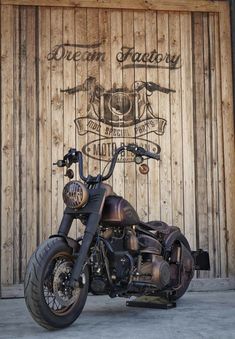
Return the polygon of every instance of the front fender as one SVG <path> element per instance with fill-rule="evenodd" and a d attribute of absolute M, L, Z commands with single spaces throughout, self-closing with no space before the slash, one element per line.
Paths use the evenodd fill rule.
<path fill-rule="evenodd" d="M 49 237 L 49 239 L 52 238 L 62 238 L 69 247 L 73 250 L 73 254 L 74 254 L 78 252 L 79 252 L 80 247 L 80 243 L 79 245 L 78 241 L 64 235 L 54 234 Z"/>

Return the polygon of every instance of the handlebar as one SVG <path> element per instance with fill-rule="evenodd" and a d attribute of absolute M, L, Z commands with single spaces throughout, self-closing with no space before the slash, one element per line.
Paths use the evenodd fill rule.
<path fill-rule="evenodd" d="M 128 144 L 126 147 L 127 151 L 129 151 L 133 153 L 137 156 L 145 156 L 149 158 L 154 158 L 152 159 L 160 160 L 160 155 L 161 149 L 159 145 L 157 145 L 158 151 L 157 149 L 157 153 L 153 153 L 146 150 L 142 147 L 140 147 L 134 144 Z"/>
<path fill-rule="evenodd" d="M 95 178 L 91 176 L 85 177 L 83 171 L 83 156 L 81 152 L 71 148 L 68 153 L 64 156 L 63 160 L 59 160 L 55 163 L 53 163 L 53 165 L 57 165 L 58 167 L 62 167 L 66 166 L 68 168 L 74 163 L 78 162 L 79 166 L 79 172 L 80 178 L 84 181 L 88 183 L 89 179 L 94 181 L 97 182 L 99 177 L 99 181 L 103 181 L 107 180 L 112 176 L 118 157 L 120 153 L 126 150 L 132 152 L 136 156 L 140 156 L 150 158 L 157 160 L 160 160 L 160 155 L 161 149 L 159 145 L 157 145 L 157 151 L 156 153 L 150 152 L 146 150 L 142 147 L 138 146 L 135 144 L 128 144 L 128 145 L 117 148 L 112 158 L 108 173 L 104 176 L 100 175 Z"/>

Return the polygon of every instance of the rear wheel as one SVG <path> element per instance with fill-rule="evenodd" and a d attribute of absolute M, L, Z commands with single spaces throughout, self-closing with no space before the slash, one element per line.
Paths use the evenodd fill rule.
<path fill-rule="evenodd" d="M 33 254 L 28 265 L 25 278 L 25 298 L 26 304 L 34 320 L 40 325 L 48 329 L 54 329 L 65 328 L 74 322 L 80 314 L 85 304 L 88 292 L 89 278 L 88 269 L 85 267 L 82 277 L 82 287 L 71 288 L 68 283 L 74 263 L 74 258 L 72 255 L 72 250 L 65 242 L 62 238 L 52 238 L 45 241 Z"/>
<path fill-rule="evenodd" d="M 181 258 L 183 262 L 179 273 L 180 277 L 180 282 L 174 289 L 174 294 L 171 298 L 174 300 L 177 300 L 183 296 L 187 290 L 194 274 L 194 261 L 191 254 L 191 249 L 185 237 L 181 234 L 177 240 L 175 242 L 172 247 L 172 257 L 177 257 L 177 252 L 179 247 L 181 247 Z M 176 266 L 176 270 L 178 271 L 178 269 Z M 179 279 L 179 275 L 177 279 L 178 280 Z"/>

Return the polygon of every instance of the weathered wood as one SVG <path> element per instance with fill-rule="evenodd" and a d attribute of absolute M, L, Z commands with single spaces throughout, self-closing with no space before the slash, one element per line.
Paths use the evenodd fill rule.
<path fill-rule="evenodd" d="M 207 212 L 208 232 L 207 230 L 208 238 L 208 248 L 211 259 L 210 261 L 211 265 L 211 270 L 209 273 L 210 277 L 216 275 L 215 269 L 219 267 L 218 254 L 217 248 L 219 248 L 219 234 L 216 229 L 218 225 L 215 220 L 216 210 L 216 206 L 215 199 L 217 198 L 216 191 L 216 175 L 213 171 L 216 160 L 216 154 L 217 140 L 215 140 L 216 126 L 216 120 L 214 116 L 215 107 L 214 103 L 216 99 L 216 94 L 214 78 L 215 65 L 214 64 L 214 58 L 215 52 L 214 47 L 214 36 L 213 38 L 214 27 L 213 14 L 210 15 L 210 24 L 206 15 L 203 18 L 204 42 L 204 50 L 205 84 L 205 113 L 206 135 L 206 165 L 207 174 L 206 172 L 207 180 Z M 217 242 L 218 247 L 214 245 Z M 213 97 L 210 93 L 214 93 Z M 209 42 L 211 46 L 208 46 Z"/>
<path fill-rule="evenodd" d="M 215 66 L 216 100 L 215 106 L 216 111 L 217 129 L 218 156 L 218 194 L 219 206 L 220 234 L 219 236 L 220 240 L 220 248 L 221 270 L 221 276 L 225 278 L 228 274 L 228 260 L 227 237 L 226 215 L 225 198 L 225 181 L 224 172 L 224 150 L 223 129 L 222 112 L 221 89 L 221 74 L 220 53 L 219 20 L 219 15 L 217 14 L 215 18 Z"/>
<path fill-rule="evenodd" d="M 148 220 L 160 220 L 160 201 L 161 203 L 160 194 L 160 183 L 159 179 L 160 171 L 160 161 L 153 160 L 149 160 L 148 163 L 149 168 L 148 183 Z M 157 25 L 157 14 L 155 11 L 145 12 L 146 28 L 146 50 L 150 51 L 155 49 L 158 50 Z M 159 96 L 157 92 L 154 92 L 150 98 L 153 115 L 156 117 L 159 117 Z M 159 83 L 158 78 L 159 78 L 157 69 L 146 69 L 146 81 L 150 81 L 154 83 Z M 152 142 L 160 144 L 160 137 L 154 132 L 152 132 L 147 135 L 148 142 Z"/>
<path fill-rule="evenodd" d="M 92 44 L 99 41 L 99 13 L 98 9 L 87 9 L 87 43 Z M 87 110 L 86 114 L 91 116 L 98 121 L 99 119 L 100 103 L 96 102 L 92 102 L 94 94 L 88 92 L 87 101 Z M 93 77 L 92 81 L 97 85 L 100 83 L 99 74 L 100 76 L 99 66 L 99 62 L 87 62 L 87 77 Z M 88 171 L 90 175 L 94 175 L 100 173 L 100 161 L 89 156 L 88 163 Z M 99 139 L 99 137 L 93 133 L 87 133 L 87 145 L 95 140 Z"/>
<path fill-rule="evenodd" d="M 151 142 L 159 143 L 162 148 L 161 161 L 149 160 L 150 171 L 147 177 L 140 174 L 135 163 L 119 163 L 114 173 L 114 190 L 123 195 L 136 207 L 142 219 L 162 219 L 181 227 L 194 250 L 198 246 L 209 250 L 211 261 L 211 273 L 202 273 L 199 277 L 224 278 L 235 275 L 235 233 L 233 228 L 234 214 L 234 126 L 233 121 L 230 36 L 228 23 L 229 17 L 227 2 L 221 3 L 220 13 L 189 13 L 181 11 L 167 11 L 168 1 L 164 12 L 131 10 L 136 3 L 129 4 L 129 10 L 121 9 L 123 3 L 119 2 L 120 8 L 98 8 L 81 8 L 29 7 L 25 6 L 14 7 L 1 5 L 1 150 L 1 283 L 14 284 L 23 280 L 28 258 L 38 243 L 57 231 L 64 207 L 62 193 L 64 182 L 64 170 L 52 166 L 52 162 L 60 159 L 68 148 L 75 146 L 84 151 L 87 143 L 97 140 L 97 146 L 106 133 L 107 142 L 118 144 L 139 141 L 137 130 L 131 123 L 125 129 L 130 135 L 115 136 L 102 121 L 101 102 L 112 96 L 116 89 L 126 92 L 130 98 L 135 97 L 143 103 L 149 102 L 155 118 L 166 118 L 167 124 L 164 135 L 158 135 L 147 128 L 143 137 L 151 150 Z M 94 120 L 97 124 L 97 134 L 86 130 L 88 121 L 87 116 L 91 109 L 91 91 L 86 90 L 86 81 L 89 76 L 96 79 L 96 110 Z M 98 148 L 93 146 L 86 152 L 95 151 L 96 159 L 84 155 L 85 172 L 97 173 L 107 165 Z M 162 69 L 163 65 L 137 60 L 154 51 L 158 52 L 158 58 L 180 57 L 177 69 Z M 147 82 L 176 90 L 168 94 L 157 90 L 152 93 L 136 90 L 135 79 L 145 86 Z M 122 62 L 116 58 L 122 47 L 130 47 L 130 56 Z M 64 43 L 64 55 L 53 58 L 48 57 L 55 47 Z M 75 131 L 74 118 L 84 118 L 83 130 Z M 71 88 L 83 84 L 75 94 L 61 93 L 61 89 Z M 71 234 L 75 236 L 84 230 L 79 223 L 78 229 L 74 226 Z M 99 6 L 117 6 L 115 1 L 95 4 Z M 147 123 L 147 107 L 140 120 Z M 94 51 L 104 57 L 92 60 Z M 86 45 L 90 43 L 98 43 L 95 48 Z M 156 6 L 164 4 L 160 1 Z M 113 93 L 107 91 L 113 88 Z"/>
<path fill-rule="evenodd" d="M 147 221 L 148 219 L 148 189 L 147 185 L 148 179 L 147 175 L 144 175 L 139 172 L 138 164 L 136 167 L 136 173 L 137 189 L 136 193 L 137 195 L 136 199 L 137 203 L 137 211 L 139 216 L 142 220 Z M 146 27 L 145 16 L 144 12 L 140 12 L 134 11 L 134 45 L 136 51 L 143 51 L 144 54 L 146 50 Z M 135 68 L 135 83 L 134 88 L 138 88 L 136 85 L 143 83 L 141 82 L 146 82 L 146 68 L 139 68 L 141 69 Z M 146 120 L 147 116 L 146 107 L 140 120 Z M 146 100 L 146 94 L 143 94 L 145 97 L 139 99 L 144 101 Z M 136 143 L 142 143 L 136 137 Z M 141 106 L 140 110 L 144 109 Z M 142 147 L 146 147 L 144 144 Z M 143 144 L 145 143 L 142 141 Z"/>
<path fill-rule="evenodd" d="M 0 299 L 1 297 L 1 287 L 2 283 L 1 282 L 2 278 L 1 271 L 2 262 L 1 257 L 2 245 L 1 238 L 3 230 L 2 223 L 1 208 L 0 211 Z M 2 91 L 1 89 L 2 79 L 1 66 L 1 62 L 0 64 L 0 102 L 1 100 Z M 1 180 L 2 178 L 0 173 L 0 175 L 0 190 L 2 190 Z M 2 11 L 1 2 L 0 4 L 0 18 L 1 20 L 1 15 Z M 2 193 L 0 191 L 0 205 L 2 205 L 1 201 L 2 197 Z M 1 44 L 1 40 L 0 43 L 0 55 L 2 58 Z M 0 137 L 0 147 L 2 151 L 2 141 Z M 1 21 L 0 23 L 0 38 L 1 36 Z M 0 130 L 1 128 L 1 122 L 0 124 Z M 1 156 L 0 158 L 0 164 L 1 162 Z M 2 107 L 1 110 L 2 112 Z"/>
<path fill-rule="evenodd" d="M 225 173 L 224 172 L 225 182 L 225 191 L 226 213 L 226 218 L 228 235 L 227 236 L 228 256 L 229 260 L 228 265 L 229 276 L 235 276 L 235 232 L 234 228 L 235 212 L 234 195 L 235 197 L 235 177 L 234 173 L 235 165 L 234 138 L 234 125 L 233 102 L 233 92 L 232 88 L 233 84 L 232 77 L 231 33 L 230 26 L 230 21 L 229 6 L 227 10 L 219 14 L 220 34 L 221 70 L 222 68 L 221 77 L 221 90 L 222 112 L 223 129 L 224 151 Z"/>
<path fill-rule="evenodd" d="M 40 241 L 47 239 L 50 235 L 52 231 L 52 222 L 51 218 L 52 204 L 51 198 L 52 190 L 52 166 L 51 143 L 51 130 L 52 126 L 51 117 L 51 63 L 47 59 L 47 54 L 50 50 L 51 47 L 50 34 L 48 27 L 50 27 L 50 15 L 51 13 L 50 8 L 40 8 L 39 11 L 39 75 L 39 138 L 40 142 L 39 153 L 39 202 L 40 206 L 46 206 L 46 208 L 42 208 L 40 214 Z"/>
<path fill-rule="evenodd" d="M 112 82 L 111 63 L 112 65 L 111 56 L 111 12 L 107 10 L 99 10 L 99 41 L 104 43 L 99 47 L 99 53 L 104 53 L 106 57 L 106 61 L 100 63 L 99 68 L 99 74 L 100 86 L 109 91 L 112 87 Z M 113 137 L 106 132 L 106 128 L 104 124 L 100 124 L 100 132 L 99 137 L 101 141 L 105 139 L 109 142 L 113 144 Z M 102 104 L 100 108 L 100 119 L 102 119 L 104 112 L 104 108 L 103 104 L 104 100 L 102 100 Z M 101 161 L 100 166 L 102 173 L 107 163 L 105 161 Z M 106 183 L 113 185 L 113 176 Z M 105 173 L 107 173 L 107 167 Z"/>
<path fill-rule="evenodd" d="M 206 116 L 206 112 L 209 120 L 211 121 L 207 103 L 209 99 L 208 86 L 206 86 L 206 74 L 208 78 L 208 59 L 206 56 L 208 45 L 206 45 L 205 40 L 208 40 L 208 32 L 204 31 L 203 18 L 201 13 L 195 13 L 193 16 L 193 72 L 194 80 L 193 78 L 194 86 L 194 119 L 195 141 L 195 160 L 196 182 L 196 226 L 198 235 L 197 240 L 197 246 L 200 248 L 208 248 L 208 223 L 207 225 L 208 211 L 207 204 L 204 203 L 207 201 L 207 183 L 211 184 L 211 180 L 207 177 L 206 148 L 207 146 L 211 147 L 206 142 Z M 208 272 L 199 272 L 204 276 Z M 209 159 L 207 159 L 209 164 L 210 165 Z"/>
<path fill-rule="evenodd" d="M 86 9 L 75 9 L 75 44 L 87 44 L 87 13 Z M 76 107 L 75 118 L 84 117 L 84 119 L 87 115 L 87 91 L 78 91 L 75 95 L 75 103 Z M 87 71 L 87 62 L 79 62 L 74 66 L 76 67 L 75 72 L 75 78 L 76 86 L 85 82 L 88 76 Z M 75 135 L 75 141 L 77 149 L 82 149 L 83 145 L 87 145 L 87 134 L 83 135 L 79 135 L 76 128 Z M 86 156 L 83 158 L 84 170 L 85 176 L 88 172 L 88 157 Z M 84 227 L 81 223 L 77 222 L 77 234 L 83 235 Z M 76 178 L 80 180 L 77 165 L 75 168 Z"/>
<path fill-rule="evenodd" d="M 71 147 L 75 147 L 75 135 L 74 120 L 76 117 L 76 102 L 75 104 L 76 96 L 74 95 L 70 95 L 66 93 L 64 96 L 64 105 L 63 110 L 64 123 L 63 127 L 64 135 L 64 147 L 63 154 L 66 154 Z M 63 42 L 73 44 L 75 40 L 75 14 L 72 8 L 63 9 Z M 76 86 L 75 67 L 75 63 L 72 63 L 68 60 L 64 60 L 63 67 L 63 88 L 72 88 Z M 75 238 L 77 236 L 76 221 L 74 221 L 70 230 L 69 235 L 70 237 Z M 64 184 L 66 184 L 70 179 L 65 177 Z"/>
<path fill-rule="evenodd" d="M 203 22 L 204 30 L 207 34 L 207 38 L 204 36 L 204 45 L 206 45 L 205 49 L 209 54 L 205 55 L 204 59 L 205 65 L 205 95 L 206 127 L 206 134 L 207 164 L 207 186 L 208 196 L 207 200 L 208 218 L 208 227 L 209 249 L 210 257 L 215 260 L 211 260 L 212 268 L 209 276 L 214 276 L 219 277 L 221 272 L 220 259 L 220 232 L 218 202 L 218 172 L 217 174 L 218 154 L 217 150 L 218 148 L 217 123 L 216 112 L 216 98 L 215 67 L 215 57 L 216 53 L 215 48 L 215 29 L 214 14 L 210 14 L 209 19 L 204 15 Z M 214 96 L 210 94 L 214 92 Z"/>
<path fill-rule="evenodd" d="M 225 1 L 198 0 L 197 1 L 191 0 L 157 0 L 159 1 L 151 0 L 147 1 L 141 0 L 137 0 L 129 2 L 125 0 L 112 0 L 106 1 L 98 0 L 63 0 L 63 3 L 59 0 L 1 0 L 2 4 L 23 5 L 48 6 L 56 6 L 89 7 L 101 8 L 124 9 L 131 9 L 154 10 L 161 10 L 165 11 L 169 10 L 174 11 L 188 11 L 211 12 L 219 12 L 223 10 Z"/>
<path fill-rule="evenodd" d="M 26 170 L 27 179 L 26 183 L 27 187 L 27 261 L 30 257 L 37 246 L 38 215 L 39 211 L 38 204 L 38 127 L 38 122 L 36 101 L 37 96 L 36 87 L 37 82 L 36 73 L 36 42 L 35 38 L 36 24 L 36 11 L 34 7 L 30 7 L 26 9 L 27 26 L 26 37 L 27 41 L 26 54 L 26 80 L 27 84 L 26 91 L 26 108 L 27 130 L 26 139 L 27 137 L 27 146 L 26 150 L 27 154 L 27 172 Z"/>
<path fill-rule="evenodd" d="M 51 116 L 52 130 L 52 161 L 55 162 L 63 157 L 64 152 L 63 141 L 64 137 L 63 122 L 63 117 L 64 113 L 63 106 L 64 104 L 63 99 L 63 95 L 60 91 L 63 83 L 63 60 L 56 61 L 51 59 L 51 110 L 52 118 Z M 58 168 L 55 167 L 52 171 L 52 231 L 54 234 L 57 230 L 63 213 L 64 206 L 62 196 L 64 177 L 64 169 Z M 63 29 L 62 25 L 63 15 L 62 9 L 58 8 L 51 8 L 51 48 L 58 44 L 63 44 Z"/>
<path fill-rule="evenodd" d="M 111 80 L 112 88 L 122 88 L 123 82 L 121 63 L 116 60 L 116 55 L 119 51 L 122 44 L 122 14 L 120 10 L 114 10 L 110 12 L 111 17 L 110 19 L 111 25 L 110 38 L 111 46 L 111 50 L 110 54 L 111 60 Z M 113 188 L 116 193 L 121 196 L 124 196 L 124 162 L 119 162 L 116 166 L 113 177 Z M 122 137 L 118 138 L 113 138 L 113 143 L 115 143 L 117 147 L 121 146 L 123 139 Z M 112 111 L 112 126 L 116 126 L 115 123 L 115 117 Z"/>
<path fill-rule="evenodd" d="M 15 285 L 10 285 L 2 286 L 2 291 L 1 298 L 9 299 L 10 298 L 23 298 L 24 296 L 24 288 L 23 284 L 13 284 Z"/>
<path fill-rule="evenodd" d="M 192 248 L 196 248 L 196 234 L 195 207 L 195 179 L 194 156 L 193 110 L 192 79 L 192 43 L 191 20 L 191 15 L 187 13 L 180 13 L 181 37 L 181 55 L 182 59 L 181 78 L 182 90 L 181 94 L 182 102 L 182 114 L 183 158 L 184 188 L 184 216 L 185 234 Z M 185 27 L 189 28 L 186 31 Z"/>
<path fill-rule="evenodd" d="M 19 8 L 15 6 L 14 10 L 14 14 L 13 18 L 14 22 L 14 29 L 13 41 L 14 47 L 13 62 L 14 86 L 13 91 L 14 105 L 13 103 L 14 119 L 15 123 L 13 124 L 14 146 L 14 186 L 14 213 L 13 232 L 14 236 L 13 243 L 14 248 L 13 267 L 13 281 L 16 283 L 20 282 L 20 273 L 21 269 L 20 265 L 21 241 L 20 237 L 21 235 L 19 224 L 20 226 L 20 181 L 18 180 L 20 173 L 20 160 L 21 156 L 20 149 L 20 118 L 19 114 L 20 100 L 19 84 L 20 80 L 19 67 L 19 50 L 20 46 L 19 17 Z"/>
<path fill-rule="evenodd" d="M 86 9 L 75 9 L 75 44 L 87 44 L 87 13 Z M 83 117 L 85 118 L 87 115 L 87 91 L 78 91 L 75 96 L 76 98 L 76 118 Z M 76 81 L 76 85 L 83 84 L 86 80 L 88 76 L 87 71 L 87 62 L 78 62 L 76 64 L 75 77 Z M 87 144 L 87 134 L 83 135 L 79 135 L 76 129 L 76 148 L 81 149 L 84 144 Z M 88 158 L 84 156 L 84 171 L 87 175 L 88 165 Z M 78 176 L 78 171 L 77 174 Z"/>
<path fill-rule="evenodd" d="M 161 139 L 161 148 L 162 146 L 160 169 L 160 181 L 161 203 L 161 220 L 172 225 L 172 206 L 171 183 L 172 179 L 171 174 L 171 126 L 170 103 L 170 93 L 168 94 L 159 92 L 159 116 L 166 120 L 165 132 Z M 158 49 L 163 51 L 168 50 L 169 46 L 169 17 L 168 13 L 162 12 L 158 12 L 157 18 L 158 42 Z M 159 67 L 158 73 L 159 85 L 165 88 L 169 88 L 169 69 L 160 69 Z"/>
<path fill-rule="evenodd" d="M 14 174 L 13 169 L 14 165 L 14 161 L 13 157 L 14 153 L 14 142 L 13 127 L 14 123 L 13 108 L 13 92 L 14 88 L 13 83 L 13 31 L 13 6 L 3 6 L 1 12 L 1 34 L 2 38 L 1 43 L 1 80 L 4 80 L 4 85 L 1 86 L 1 98 L 2 110 L 1 125 L 2 129 L 1 134 L 1 265 L 1 283 L 9 284 L 13 284 L 13 253 L 14 249 L 13 244 L 13 239 L 14 205 Z"/>
<path fill-rule="evenodd" d="M 125 198 L 131 203 L 134 208 L 136 208 L 137 201 L 136 190 L 136 168 L 135 163 L 125 163 L 124 167 L 125 175 L 125 187 L 124 185 L 125 193 Z M 131 47 L 134 46 L 134 15 L 133 11 L 123 11 L 122 16 L 122 46 L 127 46 Z M 133 89 L 133 84 L 135 80 L 135 72 L 133 68 L 123 68 L 122 72 L 123 80 L 123 87 L 129 90 Z M 132 134 L 132 129 L 130 126 L 127 131 L 131 138 L 135 138 L 135 135 Z M 124 67 L 128 64 L 128 60 L 122 61 L 122 67 Z M 126 156 L 130 156 L 130 154 L 126 154 Z M 125 142 L 128 143 L 127 139 Z"/>
<path fill-rule="evenodd" d="M 21 268 L 21 280 L 23 278 L 27 263 L 27 177 L 26 173 L 27 169 L 27 110 L 26 102 L 27 102 L 26 90 L 27 86 L 26 77 L 26 70 L 27 66 L 26 51 L 27 41 L 26 37 L 27 27 L 26 12 L 26 8 L 20 8 L 20 24 L 19 28 L 20 32 L 20 70 L 21 78 L 19 86 L 20 86 L 20 122 L 19 120 L 20 128 L 20 152 L 21 156 L 20 167 L 20 171 L 19 175 L 20 179 L 20 221 L 19 225 L 21 234 L 21 259 L 20 257 L 22 267 Z"/>
<path fill-rule="evenodd" d="M 171 181 L 172 197 L 172 223 L 180 228 L 184 233 L 184 220 L 183 215 L 184 215 L 183 192 L 183 156 L 182 152 L 183 148 L 182 141 L 182 127 L 181 92 L 181 69 L 170 73 L 169 78 L 169 87 L 175 90 L 175 93 L 170 93 L 170 101 L 171 131 L 170 129 L 171 137 L 171 165 L 172 177 Z M 179 13 L 171 13 L 169 15 L 169 52 L 173 55 L 180 55 L 180 17 Z"/>

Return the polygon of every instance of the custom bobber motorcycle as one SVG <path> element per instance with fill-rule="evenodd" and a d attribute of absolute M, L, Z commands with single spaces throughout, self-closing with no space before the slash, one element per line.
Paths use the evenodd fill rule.
<path fill-rule="evenodd" d="M 65 185 L 63 192 L 63 197 L 66 207 L 58 232 L 40 245 L 33 254 L 28 264 L 25 279 L 25 298 L 27 306 L 32 316 L 37 323 L 46 328 L 53 329 L 65 328 L 74 322 L 82 311 L 89 291 L 95 294 L 106 294 L 111 297 L 150 296 L 164 295 L 173 300 L 177 300 L 185 293 L 194 274 L 195 269 L 209 269 L 209 260 L 208 253 L 201 250 L 192 252 L 188 242 L 178 227 L 170 226 L 160 221 L 153 221 L 146 223 L 140 220 L 135 210 L 129 202 L 114 193 L 112 187 L 104 182 L 112 176 L 119 154 L 123 152 L 132 152 L 136 163 L 142 165 L 141 172 L 146 172 L 146 164 L 142 163 L 145 158 L 160 160 L 160 145 L 156 153 L 150 152 L 132 143 L 117 149 L 110 162 L 108 173 L 95 176 L 85 176 L 83 172 L 83 157 L 81 152 L 71 148 L 63 159 L 57 161 L 57 167 L 66 167 L 66 174 L 70 179 L 74 178 L 71 164 L 78 163 L 80 177 L 83 182 L 72 180 Z M 75 219 L 80 219 L 84 225 L 84 235 L 76 240 L 67 236 Z"/>

